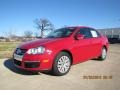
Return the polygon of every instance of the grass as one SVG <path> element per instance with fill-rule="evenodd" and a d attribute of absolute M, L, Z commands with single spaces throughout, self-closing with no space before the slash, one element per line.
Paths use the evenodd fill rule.
<path fill-rule="evenodd" d="M 22 42 L 0 42 L 0 59 L 5 58 L 11 58 L 14 51 L 17 45 L 18 45 Z"/>

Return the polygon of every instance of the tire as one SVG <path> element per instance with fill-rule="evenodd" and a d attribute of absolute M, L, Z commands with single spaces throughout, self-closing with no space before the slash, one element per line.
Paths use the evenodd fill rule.
<path fill-rule="evenodd" d="M 52 70 L 54 75 L 60 76 L 64 75 L 68 73 L 71 67 L 71 58 L 69 54 L 65 52 L 60 52 L 56 57 L 53 64 L 53 69 Z"/>
<path fill-rule="evenodd" d="M 98 60 L 102 61 L 106 59 L 107 53 L 107 51 L 105 47 L 103 47 L 101 53 L 100 58 L 99 56 Z"/>

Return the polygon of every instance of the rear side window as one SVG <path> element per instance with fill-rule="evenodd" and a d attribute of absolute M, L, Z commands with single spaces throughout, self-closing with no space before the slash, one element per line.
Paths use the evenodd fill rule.
<path fill-rule="evenodd" d="M 98 37 L 97 32 L 93 30 L 91 30 L 92 37 Z"/>
<path fill-rule="evenodd" d="M 100 37 L 99 31 L 98 33 L 96 30 L 90 30 L 91 34 L 93 38 L 98 37 Z"/>
<path fill-rule="evenodd" d="M 79 34 L 83 34 L 85 38 L 92 38 L 92 35 L 89 28 L 81 28 L 79 32 Z"/>

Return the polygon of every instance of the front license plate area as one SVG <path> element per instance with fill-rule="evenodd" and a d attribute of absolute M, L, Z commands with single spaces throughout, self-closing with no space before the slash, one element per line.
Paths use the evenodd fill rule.
<path fill-rule="evenodd" d="M 14 54 L 14 59 L 20 61 L 22 61 L 23 55 L 20 55 Z"/>

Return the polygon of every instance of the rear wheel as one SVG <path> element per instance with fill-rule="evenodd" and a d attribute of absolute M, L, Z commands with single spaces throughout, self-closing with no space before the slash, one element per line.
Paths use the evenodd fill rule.
<path fill-rule="evenodd" d="M 107 51 L 105 47 L 103 47 L 101 53 L 101 55 L 98 59 L 102 61 L 103 60 L 105 60 L 107 55 Z"/>
<path fill-rule="evenodd" d="M 71 58 L 69 54 L 65 52 L 60 52 L 57 56 L 54 61 L 53 67 L 52 71 L 53 70 L 54 75 L 61 76 L 67 74 L 69 72 L 71 65 Z"/>

